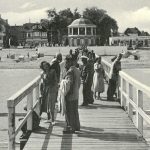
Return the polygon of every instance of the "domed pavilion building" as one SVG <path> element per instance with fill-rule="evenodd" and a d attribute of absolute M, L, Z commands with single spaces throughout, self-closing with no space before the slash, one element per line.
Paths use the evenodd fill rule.
<path fill-rule="evenodd" d="M 96 45 L 96 25 L 95 25 L 89 20 L 82 17 L 81 18 L 74 20 L 68 27 L 68 34 L 69 46 L 80 46 L 84 45 L 88 46 L 92 46 Z"/>

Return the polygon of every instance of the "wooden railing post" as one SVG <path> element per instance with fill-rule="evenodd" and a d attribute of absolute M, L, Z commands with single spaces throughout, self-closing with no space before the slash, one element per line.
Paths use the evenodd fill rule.
<path fill-rule="evenodd" d="M 120 90 L 119 89 L 121 81 L 120 82 L 121 78 L 122 77 L 118 76 L 118 80 L 117 83 L 118 81 L 117 90 L 117 100 L 118 98 L 120 102 Z"/>
<path fill-rule="evenodd" d="M 27 97 L 27 111 L 30 111 L 33 107 L 33 89 L 31 92 Z M 32 121 L 32 116 L 31 114 L 27 121 L 27 130 L 33 131 L 32 130 L 32 123 L 33 119 Z"/>
<path fill-rule="evenodd" d="M 121 107 L 125 108 L 126 106 L 126 104 L 124 96 L 123 95 L 124 87 L 123 83 L 124 85 L 123 79 L 124 78 L 120 77 L 121 79 L 120 80 L 121 84 L 120 82 L 121 89 L 120 87 L 121 100 Z"/>
<path fill-rule="evenodd" d="M 10 102 L 9 104 L 9 100 L 7 104 L 8 106 L 8 134 L 9 138 L 8 145 L 8 150 L 15 150 L 15 107 L 13 104 L 12 106 Z"/>
<path fill-rule="evenodd" d="M 143 118 L 139 113 L 137 109 L 136 111 L 137 115 L 137 119 L 136 124 L 137 122 L 137 128 L 142 135 L 143 135 Z M 144 109 L 143 108 L 143 92 L 139 90 L 137 90 L 137 104 L 138 108 Z"/>
<path fill-rule="evenodd" d="M 133 99 L 133 87 L 129 82 L 128 87 L 128 100 L 129 102 L 131 98 L 132 101 Z M 132 119 L 133 113 L 133 107 L 130 102 L 128 104 L 128 114 L 131 119 Z"/>
<path fill-rule="evenodd" d="M 128 100 L 124 95 L 123 98 L 123 105 L 126 112 L 128 110 L 127 105 L 128 107 Z M 123 92 L 127 94 L 127 85 L 126 87 L 127 82 L 123 77 L 123 85 L 122 83 L 123 88 Z"/>

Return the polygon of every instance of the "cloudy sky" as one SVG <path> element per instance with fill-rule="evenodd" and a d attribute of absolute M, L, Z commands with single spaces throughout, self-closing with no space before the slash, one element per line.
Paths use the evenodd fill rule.
<path fill-rule="evenodd" d="M 47 18 L 46 11 L 47 10 L 52 8 L 56 8 L 58 11 L 66 8 L 70 8 L 73 10 L 77 7 L 81 13 L 84 8 L 95 6 L 101 9 L 103 9 L 107 11 L 107 13 L 117 21 L 119 27 L 119 31 L 122 32 L 128 27 L 137 27 L 141 30 L 148 31 L 150 34 L 150 0 L 0 0 L 0 13 L 2 17 L 2 18 L 7 19 L 10 25 L 20 25 L 27 22 L 39 22 L 41 18 Z"/>

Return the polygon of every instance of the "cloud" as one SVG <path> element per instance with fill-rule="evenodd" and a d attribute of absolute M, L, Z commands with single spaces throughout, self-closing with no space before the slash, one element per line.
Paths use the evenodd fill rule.
<path fill-rule="evenodd" d="M 36 4 L 32 2 L 28 2 L 24 4 L 19 8 L 24 9 L 29 8 L 33 8 Z"/>
<path fill-rule="evenodd" d="M 45 18 L 47 18 L 46 10 L 49 8 L 45 7 L 45 8 L 33 10 L 25 12 L 20 13 L 14 12 L 10 12 L 4 13 L 2 14 L 2 18 L 3 18 L 7 19 L 8 17 L 8 23 L 11 25 L 16 25 L 14 24 L 18 25 L 21 25 L 25 23 L 28 23 L 30 18 L 30 22 L 40 22 L 40 19 Z"/>
<path fill-rule="evenodd" d="M 134 11 L 128 11 L 117 14 L 114 16 L 117 21 L 119 26 L 119 30 L 123 32 L 124 32 L 126 28 L 131 27 L 136 27 L 140 29 L 138 30 L 142 30 L 150 32 L 150 8 L 148 7 L 143 7 Z"/>

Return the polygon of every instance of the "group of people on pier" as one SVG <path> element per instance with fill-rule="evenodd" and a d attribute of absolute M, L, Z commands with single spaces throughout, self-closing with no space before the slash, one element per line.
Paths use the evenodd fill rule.
<path fill-rule="evenodd" d="M 74 52 L 72 49 L 63 61 L 61 53 L 56 54 L 55 58 L 49 63 L 45 61 L 41 62 L 40 68 L 41 68 L 43 72 L 41 76 L 41 84 L 40 88 L 41 94 L 41 115 L 43 112 L 47 113 L 47 118 L 46 122 L 50 122 L 53 126 L 55 123 L 55 118 L 54 116 L 55 112 L 55 108 L 56 102 L 58 105 L 58 109 L 61 114 L 65 115 L 66 125 L 66 129 L 62 132 L 67 133 L 75 133 L 76 131 L 80 131 L 80 125 L 78 109 L 79 92 L 80 84 L 83 83 L 83 102 L 81 106 L 86 106 L 94 103 L 94 99 L 101 100 L 100 94 L 104 92 L 104 86 L 105 74 L 101 60 L 101 56 L 97 56 L 94 51 L 90 51 L 86 49 L 81 50 L 77 49 Z M 120 65 L 121 53 L 118 57 L 114 58 L 113 62 L 113 66 L 111 70 L 111 77 L 109 80 L 109 84 L 107 94 L 109 100 L 113 100 L 113 96 L 114 96 L 117 84 L 117 78 L 119 70 L 121 69 Z M 81 63 L 79 59 L 79 58 L 81 58 Z"/>

